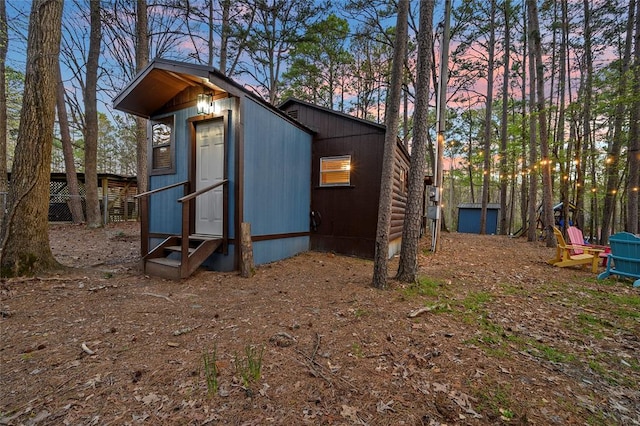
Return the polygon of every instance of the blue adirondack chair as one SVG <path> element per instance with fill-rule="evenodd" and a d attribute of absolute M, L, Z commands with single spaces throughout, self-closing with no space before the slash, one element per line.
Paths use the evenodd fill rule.
<path fill-rule="evenodd" d="M 605 271 L 598 275 L 598 280 L 604 279 L 611 275 L 617 275 L 630 278 L 636 278 L 633 287 L 640 287 L 640 237 L 627 232 L 620 232 L 610 237 L 611 252 L 608 257 Z"/>

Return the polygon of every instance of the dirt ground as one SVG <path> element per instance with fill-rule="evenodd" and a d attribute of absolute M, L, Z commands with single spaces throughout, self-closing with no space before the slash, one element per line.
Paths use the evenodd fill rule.
<path fill-rule="evenodd" d="M 371 288 L 372 262 L 324 253 L 308 253 L 257 268 L 254 278 L 244 279 L 234 273 L 202 271 L 179 283 L 142 275 L 138 266 L 138 224 L 128 223 L 95 230 L 73 225 L 53 225 L 50 232 L 53 251 L 60 263 L 76 268 L 39 278 L 3 280 L 0 285 L 0 425 L 357 425 L 640 424 L 640 291 L 628 281 L 597 281 L 591 272 L 577 268 L 555 268 L 545 263 L 554 250 L 522 239 L 452 233 L 443 235 L 441 248 L 435 255 L 425 250 L 419 259 L 422 278 L 419 285 L 394 284 L 386 291 Z"/>

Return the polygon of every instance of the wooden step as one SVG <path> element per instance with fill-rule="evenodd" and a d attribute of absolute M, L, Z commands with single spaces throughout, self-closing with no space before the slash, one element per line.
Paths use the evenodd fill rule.
<path fill-rule="evenodd" d="M 181 261 L 179 259 L 167 258 L 169 257 L 166 257 L 162 258 L 158 258 L 148 259 L 148 262 L 153 263 L 174 267 L 178 267 L 181 265 Z"/>
<path fill-rule="evenodd" d="M 182 247 L 178 245 L 173 245 L 175 246 L 167 246 L 163 249 L 173 252 L 181 253 L 182 249 Z M 188 253 L 191 254 L 194 252 L 195 252 L 196 248 L 192 247 L 189 247 L 188 249 Z"/>
<path fill-rule="evenodd" d="M 193 234 L 189 235 L 189 240 L 192 241 L 206 241 L 219 239 L 223 238 L 221 236 L 217 236 L 200 234 Z"/>
<path fill-rule="evenodd" d="M 180 255 L 182 251 L 182 245 L 180 244 L 180 238 L 176 236 L 169 237 L 152 251 L 144 260 L 144 271 L 148 274 L 165 278 L 178 280 L 190 276 L 222 243 L 222 239 L 218 237 L 203 235 L 191 235 L 189 238 L 188 257 L 186 265 L 182 265 L 181 258 L 176 257 L 176 254 Z"/>
<path fill-rule="evenodd" d="M 175 259 L 165 258 L 154 258 L 150 259 L 146 259 L 144 269 L 146 274 L 174 280 L 179 280 L 181 277 L 180 261 Z"/>

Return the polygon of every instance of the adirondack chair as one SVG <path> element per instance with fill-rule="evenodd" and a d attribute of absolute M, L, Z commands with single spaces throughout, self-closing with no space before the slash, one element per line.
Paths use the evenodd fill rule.
<path fill-rule="evenodd" d="M 635 287 L 640 287 L 640 237 L 627 232 L 620 232 L 610 237 L 611 248 L 611 252 L 608 256 L 608 259 L 605 271 L 598 275 L 597 280 L 605 279 L 611 275 L 617 275 L 632 278 L 636 278 L 633 285 Z"/>
<path fill-rule="evenodd" d="M 548 261 L 548 263 L 558 267 L 562 267 L 582 265 L 586 266 L 591 265 L 591 269 L 593 273 L 597 273 L 598 268 L 599 254 L 603 250 L 581 246 L 579 248 L 584 252 L 580 254 L 574 254 L 573 251 L 575 247 L 566 243 L 562 234 L 558 228 L 553 227 L 555 237 L 557 241 L 556 256 Z"/>
<path fill-rule="evenodd" d="M 589 244 L 585 243 L 582 231 L 578 228 L 574 226 L 569 226 L 567 229 L 567 234 L 571 245 L 574 246 L 573 254 L 580 254 L 584 253 L 584 250 L 578 246 L 584 246 L 597 249 L 603 250 L 603 252 L 599 253 L 599 256 L 602 260 L 602 266 L 606 266 L 608 255 L 611 251 L 611 249 L 609 246 Z"/>

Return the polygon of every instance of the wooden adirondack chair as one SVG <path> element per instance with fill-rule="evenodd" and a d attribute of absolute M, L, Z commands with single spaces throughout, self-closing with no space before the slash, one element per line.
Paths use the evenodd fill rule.
<path fill-rule="evenodd" d="M 573 254 L 577 255 L 579 254 L 583 254 L 584 250 L 578 246 L 583 246 L 603 250 L 603 252 L 599 253 L 599 256 L 602 260 L 602 266 L 606 266 L 608 255 L 611 251 L 611 249 L 609 246 L 589 244 L 585 243 L 582 231 L 578 228 L 574 226 L 569 226 L 567 229 L 567 234 L 571 245 L 574 246 Z"/>
<path fill-rule="evenodd" d="M 626 232 L 620 232 L 610 237 L 611 248 L 611 252 L 608 256 L 608 259 L 605 271 L 598 275 L 597 279 L 600 280 L 608 277 L 611 275 L 618 275 L 631 278 L 636 278 L 633 285 L 635 287 L 640 287 L 640 237 L 634 235 Z"/>
<path fill-rule="evenodd" d="M 597 273 L 598 268 L 599 254 L 603 250 L 582 246 L 578 247 L 582 250 L 582 254 L 574 254 L 575 247 L 566 243 L 562 234 L 558 228 L 553 227 L 555 237 L 557 241 L 556 256 L 547 262 L 553 265 L 559 267 L 575 266 L 582 265 L 587 266 L 591 264 L 592 273 Z"/>

